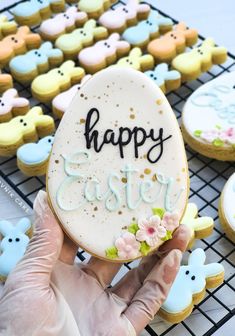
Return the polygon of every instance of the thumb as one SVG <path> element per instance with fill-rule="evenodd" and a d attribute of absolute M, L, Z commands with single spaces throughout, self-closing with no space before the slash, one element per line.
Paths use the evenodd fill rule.
<path fill-rule="evenodd" d="M 28 246 L 24 257 L 11 274 L 9 278 L 13 278 L 15 283 L 17 277 L 17 282 L 20 283 L 30 282 L 31 284 L 49 285 L 52 270 L 59 256 L 63 242 L 63 233 L 48 205 L 47 194 L 43 191 L 39 191 L 39 192 L 34 203 L 35 221 L 35 229 L 34 234 Z"/>

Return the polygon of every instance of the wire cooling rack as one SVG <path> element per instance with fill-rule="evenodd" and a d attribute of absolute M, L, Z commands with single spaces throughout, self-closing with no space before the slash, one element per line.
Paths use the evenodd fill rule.
<path fill-rule="evenodd" d="M 225 183 L 229 177 L 235 170 L 235 164 L 228 162 L 221 162 L 203 157 L 186 146 L 191 184 L 190 189 L 190 201 L 197 204 L 201 216 L 205 215 L 213 217 L 215 222 L 215 228 L 212 235 L 205 239 L 196 242 L 195 247 L 201 247 L 206 251 L 207 257 L 207 262 L 218 262 L 222 263 L 225 269 L 225 282 L 215 289 L 207 290 L 205 298 L 200 304 L 196 306 L 192 314 L 184 321 L 177 325 L 171 325 L 166 323 L 157 316 L 146 328 L 141 335 L 145 336 L 149 335 L 160 336 L 168 335 L 181 336 L 207 336 L 215 334 L 222 335 L 219 329 L 235 315 L 235 275 L 234 271 L 235 261 L 235 249 L 234 245 L 224 234 L 220 226 L 218 216 L 218 202 L 221 191 Z M 15 157 L 9 158 L 0 158 L 0 174 L 22 199 L 31 207 L 38 191 L 45 188 L 45 177 L 26 177 L 18 170 Z M 235 70 L 235 56 L 229 53 L 227 63 L 215 66 L 209 71 L 196 80 L 183 84 L 177 91 L 169 93 L 167 97 L 174 111 L 180 124 L 181 121 L 181 113 L 183 105 L 192 92 L 200 86 L 210 80 L 224 73 Z M 18 91 L 20 95 L 30 99 L 31 106 L 38 105 L 42 107 L 45 113 L 51 115 L 51 109 L 49 105 L 39 103 L 31 96 L 30 87 L 15 82 L 15 87 Z M 137 261 L 127 264 L 125 264 L 115 278 L 114 282 L 124 275 L 130 269 L 136 266 Z M 12 6 L 9 6 L 0 11 L 0 13 L 12 18 L 11 11 Z M 81 261 L 85 261 L 90 257 L 85 251 L 79 251 L 78 256 Z M 199 44 L 205 39 L 201 36 L 199 36 Z M 38 27 L 35 27 L 31 30 L 37 32 Z M 169 17 L 166 13 L 159 12 L 163 15 Z M 5 68 L 2 72 L 9 72 Z M 188 258 L 188 251 L 184 256 Z M 231 336 L 233 327 L 231 323 Z M 124 3 L 122 0 L 116 3 Z M 176 23 L 176 19 L 170 18 Z"/>

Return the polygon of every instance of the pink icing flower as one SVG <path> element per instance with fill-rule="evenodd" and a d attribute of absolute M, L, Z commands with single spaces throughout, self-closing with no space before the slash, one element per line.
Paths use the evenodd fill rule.
<path fill-rule="evenodd" d="M 160 241 L 160 239 L 166 236 L 166 229 L 161 225 L 161 221 L 160 217 L 156 215 L 157 216 L 153 216 L 148 219 L 140 219 L 138 223 L 139 229 L 136 233 L 136 239 L 140 241 L 146 241 L 149 246 L 156 246 Z"/>
<path fill-rule="evenodd" d="M 174 213 L 165 212 L 165 214 L 163 216 L 161 224 L 167 229 L 165 230 L 171 231 L 171 232 L 175 230 L 179 225 L 179 217 L 178 213 L 174 212 Z"/>
<path fill-rule="evenodd" d="M 119 258 L 124 259 L 132 259 L 137 257 L 140 248 L 140 244 L 136 239 L 135 235 L 129 232 L 125 232 L 122 236 L 116 239 L 115 244 L 116 247 L 118 251 L 118 254 Z"/>
<path fill-rule="evenodd" d="M 224 136 L 224 140 L 230 144 L 235 144 L 235 132 L 234 128 L 229 128 L 229 129 L 223 132 Z"/>

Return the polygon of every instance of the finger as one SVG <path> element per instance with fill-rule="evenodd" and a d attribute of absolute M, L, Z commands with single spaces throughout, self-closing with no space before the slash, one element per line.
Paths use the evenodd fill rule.
<path fill-rule="evenodd" d="M 179 269 L 182 256 L 182 252 L 176 249 L 169 252 L 167 256 L 166 256 L 157 263 L 149 274 L 146 278 L 142 286 L 136 294 L 133 299 L 131 303 L 128 307 L 124 313 L 127 318 L 134 327 L 137 334 L 139 334 L 150 321 L 152 320 L 166 298 L 174 280 Z"/>
<path fill-rule="evenodd" d="M 145 279 L 154 266 L 155 266 L 159 259 L 168 253 L 173 249 L 177 249 L 184 252 L 188 244 L 190 237 L 190 233 L 187 227 L 182 224 L 175 232 L 172 239 L 163 244 L 158 251 L 154 254 L 143 258 L 139 266 L 135 268 L 130 271 L 112 288 L 112 292 L 124 299 L 128 302 L 130 302 L 135 294 L 141 287 Z"/>
<path fill-rule="evenodd" d="M 78 250 L 78 246 L 66 235 L 65 234 L 63 244 L 59 259 L 61 261 L 66 264 L 73 265 Z"/>

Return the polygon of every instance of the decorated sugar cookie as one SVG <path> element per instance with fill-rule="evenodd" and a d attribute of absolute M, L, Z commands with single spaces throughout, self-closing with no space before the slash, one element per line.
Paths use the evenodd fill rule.
<path fill-rule="evenodd" d="M 12 88 L 4 92 L 4 93 L 0 99 L 0 123 L 2 122 L 6 122 L 12 119 L 13 116 L 23 115 L 27 113 L 30 107 L 28 99 L 20 97 L 18 97 L 18 93 L 16 89 Z"/>
<path fill-rule="evenodd" d="M 2 73 L 1 72 L 1 68 L 0 70 L 0 93 L 2 93 L 9 89 L 10 88 L 12 88 L 13 84 L 12 76 L 8 74 Z"/>
<path fill-rule="evenodd" d="M 189 228 L 191 236 L 190 237 L 189 247 L 191 248 L 193 246 L 195 238 L 196 239 L 202 239 L 207 237 L 212 233 L 214 225 L 214 222 L 212 218 L 207 216 L 198 217 L 198 210 L 196 204 L 192 203 L 188 203 L 185 213 L 180 223 L 185 225 Z"/>
<path fill-rule="evenodd" d="M 172 29 L 173 22 L 171 19 L 164 17 L 157 12 L 159 11 L 153 10 L 152 9 L 146 21 L 145 20 L 140 22 L 135 26 L 127 28 L 123 34 L 123 38 L 131 44 L 132 46 L 145 47 L 149 41 L 159 36 L 161 34 L 159 33 L 164 33 Z"/>
<path fill-rule="evenodd" d="M 183 82 L 193 80 L 199 77 L 202 73 L 207 71 L 211 68 L 213 64 L 221 64 L 225 62 L 227 58 L 227 52 L 226 48 L 222 47 L 216 47 L 213 39 L 208 38 L 200 45 L 202 46 L 197 47 L 190 51 L 177 56 L 172 62 L 172 67 L 179 71 L 181 74 Z"/>
<path fill-rule="evenodd" d="M 47 182 L 50 204 L 67 234 L 80 246 L 99 258 L 121 262 L 141 257 L 156 249 L 165 241 L 171 238 L 173 232 L 178 226 L 186 205 L 188 194 L 188 178 L 187 161 L 180 131 L 175 117 L 162 91 L 145 75 L 138 71 L 126 68 L 111 67 L 97 73 L 83 85 L 71 103 L 62 120 L 56 133 L 49 163 Z"/>
<path fill-rule="evenodd" d="M 100 70 L 105 68 L 109 65 L 115 62 L 119 57 L 123 56 L 129 52 L 130 46 L 128 42 L 124 41 L 120 41 L 120 35 L 117 33 L 112 33 L 107 39 L 98 42 L 94 45 L 90 47 L 84 49 L 80 52 L 78 57 L 79 63 L 85 70 L 87 72 L 92 74 Z"/>
<path fill-rule="evenodd" d="M 120 59 L 114 66 L 115 67 L 133 68 L 133 69 L 141 71 L 146 71 L 152 69 L 154 65 L 154 60 L 152 56 L 147 54 L 143 54 L 141 49 L 137 47 L 130 51 L 129 55 Z"/>
<path fill-rule="evenodd" d="M 191 314 L 194 305 L 202 301 L 204 297 L 206 288 L 214 288 L 218 286 L 223 282 L 224 276 L 224 269 L 222 264 L 218 263 L 212 263 L 204 265 L 206 257 L 205 253 L 200 247 L 191 253 L 188 261 L 188 265 L 182 266 L 181 267 L 171 288 L 167 298 L 159 310 L 158 314 L 167 321 L 171 323 L 179 323 Z"/>
<path fill-rule="evenodd" d="M 109 8 L 111 4 L 116 2 L 116 0 L 80 0 L 78 4 L 78 8 L 82 11 L 86 12 L 88 14 L 90 18 L 93 18 L 97 19 L 105 10 Z M 70 0 L 68 1 L 72 1 L 74 0 Z"/>
<path fill-rule="evenodd" d="M 164 63 L 160 63 L 162 64 L 157 65 L 154 70 L 150 70 L 144 73 L 153 80 L 162 90 L 165 93 L 179 88 L 181 84 L 181 76 L 179 72 L 175 70 L 169 70 L 168 68 L 168 64 Z"/>
<path fill-rule="evenodd" d="M 59 94 L 53 99 L 52 104 L 53 113 L 57 118 L 61 119 L 71 103 L 76 94 L 81 88 L 81 86 L 85 84 L 87 80 L 91 78 L 91 75 L 87 75 L 82 79 L 80 84 L 77 84 L 71 87 L 70 89 Z"/>
<path fill-rule="evenodd" d="M 0 238 L 1 236 L 0 245 L 0 281 L 5 281 L 10 272 L 13 270 L 17 263 L 21 260 L 25 253 L 27 246 L 29 242 L 29 238 L 32 233 L 32 228 L 30 220 L 27 218 L 23 218 L 15 225 L 13 225 L 9 222 L 5 220 L 0 220 Z"/>
<path fill-rule="evenodd" d="M 72 31 L 77 27 L 78 27 L 84 24 L 87 20 L 87 14 L 84 12 L 80 11 L 79 12 L 75 6 L 71 6 L 65 11 L 67 12 L 57 14 L 57 15 L 50 19 L 43 21 L 39 28 L 41 36 L 42 36 L 44 40 L 46 40 L 55 41 L 59 36 Z"/>
<path fill-rule="evenodd" d="M 221 196 L 220 201 L 219 210 L 219 214 L 220 222 L 227 236 L 235 243 L 235 173 L 232 174 L 232 175 L 226 183 Z"/>
<path fill-rule="evenodd" d="M 206 156 L 220 160 L 226 160 L 235 161 L 235 90 L 234 86 L 235 82 L 235 71 L 221 76 L 207 83 L 200 87 L 190 96 L 185 105 L 183 111 L 182 124 L 182 128 L 184 139 L 193 149 Z"/>
<path fill-rule="evenodd" d="M 111 9 L 101 15 L 99 19 L 99 23 L 105 27 L 111 32 L 117 32 L 121 33 L 129 26 L 136 24 L 140 20 L 146 19 L 150 11 L 150 6 L 146 4 L 139 4 L 139 0 L 128 0 L 125 5 L 120 4 L 113 9 Z"/>
<path fill-rule="evenodd" d="M 0 39 L 1 39 L 6 36 L 10 34 L 14 34 L 15 33 L 17 29 L 17 25 L 15 21 L 14 20 L 10 21 L 8 20 L 7 16 L 3 15 L 0 15 Z"/>

